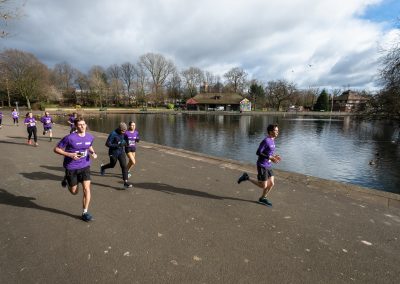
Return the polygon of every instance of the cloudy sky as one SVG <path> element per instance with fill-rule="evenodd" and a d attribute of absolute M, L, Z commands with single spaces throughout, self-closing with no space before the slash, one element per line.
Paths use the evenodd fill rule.
<path fill-rule="evenodd" d="M 159 53 L 172 60 L 180 70 L 194 66 L 221 76 L 233 67 L 241 67 L 249 74 L 248 78 L 266 82 L 270 80 L 284 79 L 296 83 L 299 88 L 313 87 L 374 89 L 377 85 L 377 72 L 380 67 L 378 59 L 384 49 L 394 43 L 399 32 L 397 19 L 400 15 L 400 1 L 396 0 L 186 0 L 73 0 L 64 1 L 43 0 L 25 0 L 24 16 L 17 21 L 11 22 L 8 27 L 11 36 L 0 40 L 0 49 L 13 48 L 33 53 L 36 57 L 51 68 L 57 63 L 65 61 L 85 73 L 95 64 L 105 67 L 126 62 L 136 63 L 140 55 L 150 52 Z"/>

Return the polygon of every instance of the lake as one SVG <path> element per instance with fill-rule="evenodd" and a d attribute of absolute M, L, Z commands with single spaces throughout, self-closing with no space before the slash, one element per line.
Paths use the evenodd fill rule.
<path fill-rule="evenodd" d="M 280 132 L 276 142 L 276 153 L 281 154 L 282 160 L 275 168 L 284 170 L 327 179 L 350 183 L 389 192 L 400 193 L 400 145 L 397 140 L 399 130 L 397 125 L 380 121 L 361 121 L 352 116 L 340 116 L 336 117 L 322 116 L 280 115 L 237 115 L 216 113 L 200 114 L 112 114 L 97 116 L 91 116 L 87 121 L 90 129 L 100 132 L 108 133 L 117 127 L 120 121 L 135 121 L 142 140 L 154 143 L 244 162 L 255 163 L 257 157 L 255 153 L 261 140 L 265 137 L 268 124 L 275 123 L 279 125 Z"/>

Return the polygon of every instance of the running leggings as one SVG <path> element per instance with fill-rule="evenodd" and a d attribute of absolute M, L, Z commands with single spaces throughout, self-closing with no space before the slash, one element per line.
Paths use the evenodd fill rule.
<path fill-rule="evenodd" d="M 13 118 L 13 120 L 14 124 L 18 123 L 17 124 L 19 123 L 18 118 Z"/>
<path fill-rule="evenodd" d="M 33 127 L 27 127 L 28 135 L 28 140 L 32 140 L 31 139 L 33 133 L 34 141 L 35 142 L 37 142 L 37 127 L 35 126 L 31 126 Z"/>
<path fill-rule="evenodd" d="M 125 153 L 122 153 L 116 157 L 111 155 L 110 156 L 110 163 L 107 164 L 102 167 L 105 171 L 105 169 L 114 168 L 118 159 L 120 166 L 122 170 L 122 176 L 124 181 L 128 180 L 128 175 L 126 163 L 126 158 Z"/>

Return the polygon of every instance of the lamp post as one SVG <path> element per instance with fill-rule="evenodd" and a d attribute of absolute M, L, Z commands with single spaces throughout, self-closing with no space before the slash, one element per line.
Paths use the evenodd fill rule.
<path fill-rule="evenodd" d="M 16 110 L 19 114 L 18 102 L 17 100 L 15 103 L 16 107 Z"/>

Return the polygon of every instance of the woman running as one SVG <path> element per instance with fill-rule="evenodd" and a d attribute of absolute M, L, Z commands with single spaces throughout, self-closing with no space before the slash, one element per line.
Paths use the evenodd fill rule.
<path fill-rule="evenodd" d="M 46 111 L 44 115 L 45 116 L 42 116 L 40 121 L 42 122 L 43 126 L 43 135 L 45 135 L 48 133 L 49 133 L 50 141 L 51 143 L 53 135 L 52 132 L 52 124 L 54 124 L 54 123 L 51 116 L 50 117 L 49 112 Z"/>
<path fill-rule="evenodd" d="M 14 125 L 16 124 L 18 127 L 19 121 L 18 122 L 19 114 L 15 108 L 14 108 L 11 114 L 11 115 L 13 119 Z"/>
<path fill-rule="evenodd" d="M 28 144 L 31 145 L 33 145 L 32 144 L 31 138 L 33 134 L 34 140 L 34 145 L 37 146 L 38 146 L 37 139 L 37 133 L 36 120 L 33 116 L 32 112 L 28 112 L 24 121 L 24 124 L 27 125 L 28 139 Z"/>
<path fill-rule="evenodd" d="M 131 176 L 130 170 L 136 163 L 135 157 L 136 147 L 136 143 L 138 143 L 140 139 L 138 131 L 135 128 L 135 122 L 131 121 L 130 121 L 128 126 L 128 130 L 125 132 L 125 136 L 126 144 L 125 151 L 128 157 L 129 161 L 127 165 L 128 174 L 128 178 L 132 177 Z"/>

